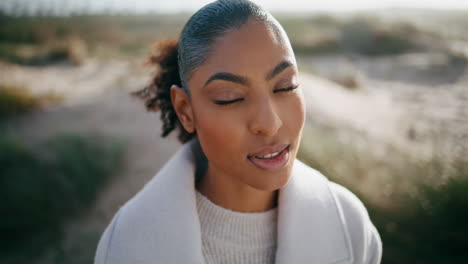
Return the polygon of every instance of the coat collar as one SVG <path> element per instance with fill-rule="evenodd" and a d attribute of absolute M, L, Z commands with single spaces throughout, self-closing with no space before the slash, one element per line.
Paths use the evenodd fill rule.
<path fill-rule="evenodd" d="M 194 158 L 191 150 L 192 140 L 181 147 L 159 172 L 121 211 L 119 222 L 130 221 L 134 227 L 129 231 L 128 240 L 141 241 L 142 237 L 148 241 L 139 242 L 138 255 L 145 255 L 159 260 L 163 263 L 204 263 L 201 246 L 201 235 L 199 219 L 197 214 L 194 182 Z M 276 263 L 318 263 L 322 264 L 333 263 L 352 263 L 353 259 L 349 236 L 345 225 L 342 213 L 328 184 L 328 180 L 318 172 L 296 159 L 293 166 L 291 177 L 287 184 L 280 190 L 278 208 L 278 237 L 276 257 Z M 140 215 L 137 217 L 127 217 L 130 215 Z M 171 200 L 167 197 L 178 197 Z"/>

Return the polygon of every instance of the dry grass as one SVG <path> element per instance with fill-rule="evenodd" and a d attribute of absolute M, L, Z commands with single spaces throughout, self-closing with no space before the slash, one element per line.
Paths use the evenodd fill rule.
<path fill-rule="evenodd" d="M 304 135 L 299 154 L 299 159 L 320 170 L 332 180 L 347 187 L 359 196 L 366 205 L 370 215 L 382 238 L 384 247 L 383 263 L 464 263 L 468 260 L 466 235 L 468 231 L 466 223 L 468 200 L 468 162 L 437 155 L 428 160 L 419 160 L 390 147 L 376 151 L 376 147 L 358 135 L 344 136 L 347 131 L 337 131 L 310 127 L 304 131 Z"/>
<path fill-rule="evenodd" d="M 176 38 L 184 22 L 188 19 L 188 15 L 181 15 L 175 16 L 158 14 L 141 16 L 136 15 L 122 16 L 103 15 L 95 16 L 91 15 L 85 16 L 57 17 L 7 17 L 0 18 L 2 23 L 0 30 L 0 59 L 23 64 L 45 64 L 66 60 L 79 63 L 88 56 L 106 58 L 127 57 L 132 56 L 145 57 L 151 44 L 156 40 L 164 38 Z M 27 56 L 23 56 L 21 49 L 29 49 Z"/>
<path fill-rule="evenodd" d="M 110 15 L 58 17 L 11 17 L 7 16 L 0 18 L 3 25 L 0 29 L 0 58 L 16 62 L 26 61 L 17 55 L 16 47 L 26 46 L 31 47 L 44 57 L 48 49 L 52 54 L 56 43 L 65 43 L 65 50 L 81 50 L 85 45 L 87 55 L 100 57 L 133 56 L 144 57 L 155 40 L 177 38 L 182 27 L 188 18 L 188 14 L 176 15 L 150 14 L 152 15 L 140 15 L 114 16 Z M 443 49 L 447 52 L 452 52 L 449 43 L 445 43 L 445 32 L 430 30 L 410 20 L 406 21 L 387 21 L 379 17 L 368 14 L 358 14 L 345 17 L 341 16 L 319 15 L 289 16 L 279 14 L 276 16 L 287 32 L 293 47 L 298 55 L 308 55 L 322 53 L 349 53 L 370 56 L 392 55 L 429 49 Z M 81 47 L 76 48 L 76 43 L 67 43 L 69 38 L 78 39 Z M 57 52 L 63 55 L 70 54 L 71 60 L 75 62 L 75 52 Z"/>
<path fill-rule="evenodd" d="M 9 62 L 23 65 L 38 66 L 62 62 L 67 62 L 73 65 L 79 65 L 85 63 L 88 53 L 86 43 L 78 37 L 74 36 L 63 40 L 58 40 L 42 44 L 22 44 L 0 43 L 0 58 Z"/>
<path fill-rule="evenodd" d="M 41 109 L 52 103 L 56 103 L 62 101 L 62 96 L 52 92 L 47 93 L 39 96 L 31 94 L 29 90 L 23 87 L 12 85 L 0 85 L 0 121 L 35 110 Z"/>

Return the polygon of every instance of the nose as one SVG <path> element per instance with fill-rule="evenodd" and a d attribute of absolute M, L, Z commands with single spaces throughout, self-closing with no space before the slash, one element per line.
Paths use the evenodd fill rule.
<path fill-rule="evenodd" d="M 255 135 L 261 135 L 266 137 L 275 135 L 283 124 L 278 111 L 273 103 L 269 100 L 262 100 L 255 104 L 251 112 L 249 120 L 249 130 Z"/>

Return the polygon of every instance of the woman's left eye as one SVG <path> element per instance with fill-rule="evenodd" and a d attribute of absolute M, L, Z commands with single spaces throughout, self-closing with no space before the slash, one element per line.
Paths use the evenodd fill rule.
<path fill-rule="evenodd" d="M 298 85 L 293 85 L 295 86 L 291 86 L 286 88 L 278 89 L 274 90 L 274 93 L 281 92 L 290 92 L 298 88 L 300 86 Z"/>

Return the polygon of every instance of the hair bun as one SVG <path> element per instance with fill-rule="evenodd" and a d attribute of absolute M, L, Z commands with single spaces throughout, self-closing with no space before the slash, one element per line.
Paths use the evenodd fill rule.
<path fill-rule="evenodd" d="M 144 100 L 145 105 L 148 111 L 161 111 L 161 119 L 163 122 L 162 137 L 165 137 L 173 131 L 177 125 L 180 129 L 178 139 L 183 143 L 191 139 L 194 135 L 187 132 L 180 123 L 171 101 L 170 89 L 173 84 L 181 86 L 177 57 L 178 47 L 178 40 L 162 40 L 154 43 L 149 57 L 146 64 L 150 66 L 156 66 L 156 70 L 152 77 L 150 82 L 142 89 L 131 94 Z"/>

